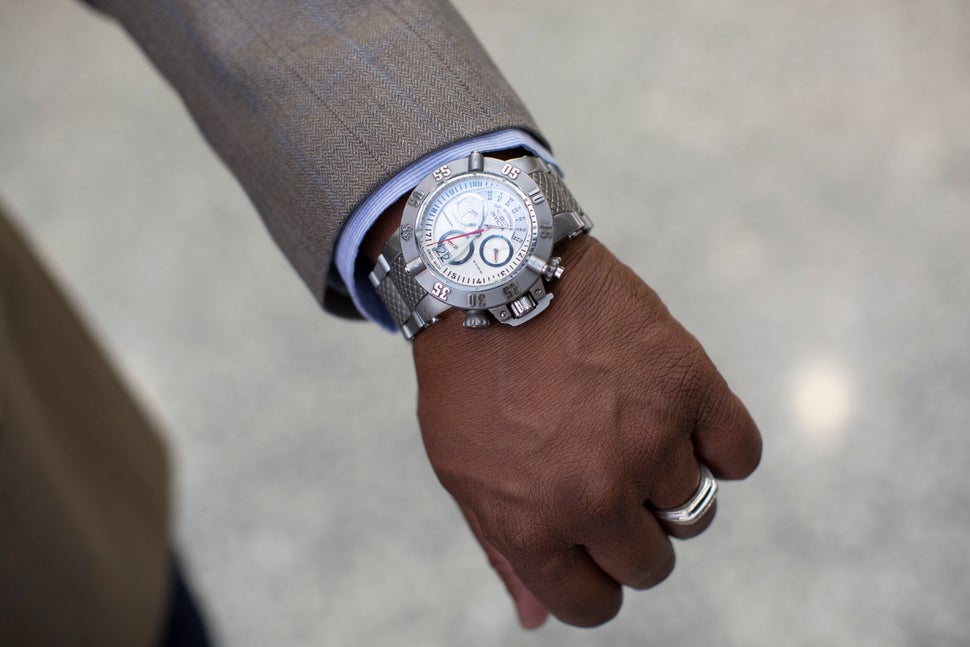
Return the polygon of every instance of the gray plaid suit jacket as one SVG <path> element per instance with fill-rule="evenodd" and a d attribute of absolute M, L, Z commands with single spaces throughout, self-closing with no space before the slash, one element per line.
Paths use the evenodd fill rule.
<path fill-rule="evenodd" d="M 238 178 L 278 244 L 312 292 L 333 311 L 350 313 L 335 273 L 327 279 L 335 240 L 347 216 L 374 190 L 415 160 L 450 143 L 512 126 L 541 138 L 530 116 L 455 9 L 444 0 L 93 0 L 99 7 L 119 20 L 180 94 L 206 138 Z"/>
<path fill-rule="evenodd" d="M 330 267 L 335 241 L 345 220 L 364 199 L 400 170 L 430 152 L 463 139 L 514 126 L 541 138 L 527 112 L 455 10 L 442 0 L 90 0 L 122 24 L 179 93 L 207 140 L 239 179 L 271 233 L 313 294 L 333 311 L 350 314 L 349 302 Z M 33 258 L 30 248 L 0 217 L 0 363 L 7 372 L 0 376 L 0 440 L 5 440 L 0 465 L 0 644 L 150 645 L 156 643 L 167 601 L 168 550 L 167 469 L 162 445 L 64 299 Z"/>

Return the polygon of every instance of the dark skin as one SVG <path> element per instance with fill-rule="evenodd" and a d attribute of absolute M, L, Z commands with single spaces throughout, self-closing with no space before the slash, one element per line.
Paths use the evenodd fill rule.
<path fill-rule="evenodd" d="M 474 533 L 514 599 L 522 626 L 538 628 L 550 613 L 567 624 L 590 627 L 609 621 L 620 610 L 623 586 L 642 590 L 660 583 L 672 571 L 675 559 L 670 537 L 685 539 L 704 531 L 714 517 L 714 508 L 693 526 L 676 526 L 658 521 L 650 510 L 678 507 L 690 498 L 698 486 L 700 461 L 719 479 L 743 479 L 757 467 L 761 454 L 761 437 L 755 424 L 694 337 L 673 318 L 655 293 L 593 237 L 586 235 L 556 247 L 567 272 L 552 288 L 556 295 L 548 311 L 525 325 L 514 327 L 494 323 L 486 330 L 463 329 L 461 314 L 449 316 L 417 335 L 412 348 L 419 389 L 418 416 L 427 453 L 439 480 L 459 504 Z M 373 260 L 400 222 L 403 199 L 387 212 L 370 232 L 363 249 Z M 475 358 L 473 371 L 461 358 Z"/>

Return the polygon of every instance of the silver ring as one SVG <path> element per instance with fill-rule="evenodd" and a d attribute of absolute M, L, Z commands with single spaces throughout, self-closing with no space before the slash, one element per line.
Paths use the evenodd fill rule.
<path fill-rule="evenodd" d="M 696 492 L 685 504 L 675 508 L 664 510 L 657 510 L 653 512 L 660 520 L 679 525 L 690 525 L 696 522 L 711 508 L 715 501 L 718 489 L 718 483 L 706 466 L 700 464 L 700 483 Z"/>

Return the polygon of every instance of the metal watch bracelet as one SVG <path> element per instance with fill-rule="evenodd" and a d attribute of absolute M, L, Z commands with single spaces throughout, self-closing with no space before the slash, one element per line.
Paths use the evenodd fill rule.
<path fill-rule="evenodd" d="M 386 243 L 369 278 L 405 338 L 410 341 L 424 328 L 436 322 L 439 316 L 453 306 L 433 297 L 408 273 L 401 247 L 401 231 L 399 227 Z M 553 215 L 553 237 L 554 245 L 565 239 L 587 232 L 592 228 L 592 222 L 582 210 L 562 180 L 558 171 L 539 157 L 524 156 L 507 161 L 519 168 L 531 178 L 543 193 Z M 555 265 L 548 269 L 547 279 L 558 278 L 559 273 Z M 510 319 L 518 316 L 513 303 L 508 312 Z"/>

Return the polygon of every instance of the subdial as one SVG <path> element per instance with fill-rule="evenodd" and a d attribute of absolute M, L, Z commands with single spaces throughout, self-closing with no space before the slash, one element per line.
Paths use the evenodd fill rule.
<path fill-rule="evenodd" d="M 465 196 L 453 203 L 452 211 L 452 215 L 458 226 L 476 229 L 481 227 L 485 216 L 486 202 L 484 198 L 476 194 Z"/>
<path fill-rule="evenodd" d="M 474 239 L 480 232 L 467 233 L 459 230 L 449 230 L 440 237 L 438 244 L 434 246 L 433 251 L 441 261 L 450 265 L 461 265 L 470 259 L 474 250 Z"/>
<path fill-rule="evenodd" d="M 514 249 L 513 244 L 508 238 L 495 234 L 487 237 L 481 242 L 479 254 L 484 263 L 492 267 L 500 267 L 506 264 L 511 260 Z"/>

